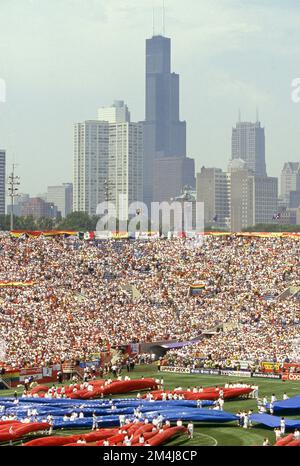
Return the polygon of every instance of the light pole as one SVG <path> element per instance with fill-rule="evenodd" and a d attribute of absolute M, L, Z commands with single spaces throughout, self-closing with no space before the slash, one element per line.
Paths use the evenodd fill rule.
<path fill-rule="evenodd" d="M 11 204 L 10 225 L 10 229 L 13 230 L 14 222 L 14 198 L 18 196 L 18 187 L 20 184 L 20 177 L 15 175 L 15 164 L 13 164 L 12 167 L 12 173 L 9 175 L 8 180 L 8 195 L 10 196 L 11 200 Z"/>

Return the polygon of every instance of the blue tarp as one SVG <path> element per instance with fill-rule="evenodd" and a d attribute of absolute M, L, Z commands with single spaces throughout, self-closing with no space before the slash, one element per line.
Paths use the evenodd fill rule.
<path fill-rule="evenodd" d="M 69 416 L 73 413 L 84 412 L 84 418 L 91 418 L 94 412 L 98 416 L 119 416 L 120 414 L 133 415 L 135 407 L 139 407 L 142 412 L 146 413 L 156 411 L 163 411 L 185 409 L 197 409 L 197 402 L 193 400 L 171 400 L 151 402 L 147 400 L 135 399 L 114 399 L 113 402 L 109 400 L 102 400 L 96 403 L 94 400 L 88 401 L 83 401 L 79 404 L 73 400 L 63 400 L 63 403 L 58 403 L 57 400 L 50 400 L 46 403 L 29 402 L 27 398 L 27 402 L 24 402 L 16 404 L 8 402 L 0 403 L 0 407 L 2 414 L 13 415 L 20 419 L 27 417 L 27 413 L 29 409 L 36 409 L 38 413 L 38 419 L 51 415 L 55 418 L 61 418 L 65 415 Z M 202 406 L 205 407 L 213 405 L 213 401 L 207 400 L 202 400 Z"/>
<path fill-rule="evenodd" d="M 237 420 L 237 416 L 230 413 L 205 408 L 205 406 L 209 406 L 213 405 L 213 401 L 202 401 L 203 408 L 197 408 L 197 401 L 191 400 L 171 400 L 151 402 L 143 399 L 121 399 L 92 401 L 74 400 L 67 399 L 51 400 L 40 399 L 42 403 L 38 403 L 36 399 L 31 403 L 31 399 L 25 398 L 19 404 L 12 404 L 10 399 L 3 402 L 3 406 L 6 416 L 10 414 L 16 416 L 18 420 L 26 418 L 28 409 L 36 409 L 38 413 L 37 416 L 38 421 L 43 421 L 50 413 L 53 418 L 53 422 L 54 428 L 91 428 L 93 423 L 92 415 L 95 411 L 99 427 L 104 427 L 119 426 L 119 414 L 125 414 L 128 419 L 134 421 L 134 409 L 138 406 L 142 413 L 141 420 L 147 418 L 150 422 L 155 416 L 162 415 L 165 420 L 174 421 L 181 419 L 185 421 L 224 423 Z M 65 421 L 63 419 L 64 415 L 69 415 L 75 412 L 80 414 L 81 410 L 84 414 L 84 418 L 76 418 L 73 422 L 69 419 Z M 113 403 L 116 409 L 111 409 Z M 2 403 L 0 400 L 0 407 Z"/>
<path fill-rule="evenodd" d="M 274 413 L 284 413 L 292 415 L 294 414 L 298 414 L 300 411 L 300 395 L 298 395 L 294 397 L 286 400 L 277 401 L 273 403 L 273 407 Z M 269 409 L 271 404 L 267 404 L 267 408 Z"/>
<path fill-rule="evenodd" d="M 280 423 L 281 417 L 271 415 L 267 414 L 254 414 L 250 416 L 252 422 L 256 422 L 264 425 L 271 428 L 280 427 Z M 285 419 L 285 423 L 286 427 L 287 430 L 291 429 L 300 428 L 300 420 L 295 420 Z"/>
<path fill-rule="evenodd" d="M 180 419 L 183 421 L 206 422 L 218 424 L 221 423 L 236 421 L 238 417 L 230 413 L 215 410 L 192 408 L 186 408 L 184 409 L 172 409 L 160 410 L 143 413 L 141 420 L 142 421 L 146 418 L 151 421 L 160 414 L 165 420 L 174 421 Z M 92 428 L 92 418 L 77 419 L 73 421 L 63 421 L 63 419 L 53 417 L 54 428 Z M 101 416 L 97 417 L 98 426 L 99 428 L 117 426 L 119 425 L 119 415 L 112 415 L 110 416 Z M 128 414 L 127 418 L 131 421 L 134 421 L 134 416 Z"/>

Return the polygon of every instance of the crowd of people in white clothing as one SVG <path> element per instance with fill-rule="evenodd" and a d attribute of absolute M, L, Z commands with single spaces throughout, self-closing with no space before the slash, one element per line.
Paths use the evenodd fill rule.
<path fill-rule="evenodd" d="M 83 241 L 73 237 L 65 238 L 15 238 L 3 233 L 0 238 L 0 339 L 3 349 L 0 355 L 3 363 L 15 367 L 29 367 L 71 360 L 87 360 L 104 349 L 123 344 L 167 340 L 185 341 L 202 336 L 198 344 L 167 352 L 167 363 L 177 365 L 194 365 L 201 360 L 221 362 L 227 359 L 236 360 L 300 361 L 299 348 L 294 348 L 293 343 L 300 333 L 300 302 L 298 298 L 277 299 L 289 287 L 299 286 L 300 255 L 299 238 L 261 238 L 229 236 L 206 236 L 202 245 L 195 245 L 191 239 L 184 239 L 137 241 Z M 190 296 L 189 286 L 200 282 L 205 283 L 205 288 L 196 296 Z M 1 282 L 31 282 L 26 286 L 2 286 Z M 207 330 L 218 328 L 217 332 L 210 338 L 202 337 Z M 131 286 L 137 290 L 135 297 L 127 291 Z"/>

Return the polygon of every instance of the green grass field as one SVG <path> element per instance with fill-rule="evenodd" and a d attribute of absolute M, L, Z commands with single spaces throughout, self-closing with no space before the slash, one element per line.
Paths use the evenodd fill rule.
<path fill-rule="evenodd" d="M 265 437 L 269 438 L 271 444 L 275 444 L 275 435 L 272 429 L 265 428 L 261 426 L 255 426 L 247 430 L 237 427 L 235 423 L 227 423 L 226 425 L 216 426 L 199 423 L 195 425 L 195 434 L 193 440 L 189 440 L 185 437 L 179 437 L 167 445 L 188 446 L 261 446 Z M 202 385 L 203 387 L 210 386 L 221 385 L 229 381 L 233 382 L 240 380 L 234 377 L 195 375 L 178 374 L 168 373 L 158 373 L 156 366 L 136 366 L 135 370 L 130 374 L 131 378 L 138 378 L 142 376 L 159 378 L 163 377 L 166 389 L 172 389 L 179 385 L 184 388 Z M 246 383 L 256 383 L 259 387 L 259 397 L 266 395 L 270 399 L 271 394 L 275 393 L 278 399 L 282 399 L 284 391 L 291 397 L 300 394 L 300 383 L 294 382 L 284 382 L 280 380 L 264 379 L 241 379 Z M 224 410 L 235 414 L 241 409 L 251 409 L 255 412 L 257 412 L 256 400 L 248 399 L 250 400 L 242 400 L 225 402 Z M 13 394 L 15 390 L 1 390 L 0 396 L 9 396 Z M 65 430 L 60 431 L 63 435 L 74 434 L 75 430 Z M 76 433 L 87 432 L 85 431 L 76 430 Z"/>

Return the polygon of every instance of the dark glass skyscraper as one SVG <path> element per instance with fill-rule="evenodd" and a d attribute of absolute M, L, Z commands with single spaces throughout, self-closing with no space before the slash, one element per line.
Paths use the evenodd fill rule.
<path fill-rule="evenodd" d="M 179 120 L 179 75 L 171 72 L 171 43 L 170 39 L 162 36 L 155 36 L 146 41 L 146 119 L 147 125 L 153 125 L 155 136 L 155 152 L 157 157 L 186 157 L 186 123 Z"/>
<path fill-rule="evenodd" d="M 178 158 L 182 159 L 186 159 L 186 121 L 180 121 L 179 112 L 179 75 L 171 72 L 171 39 L 158 35 L 146 40 L 146 107 L 144 127 L 144 201 L 149 204 L 153 199 L 162 200 L 155 182 L 155 173 L 154 164 L 159 167 L 159 159 L 162 159 L 162 168 L 166 166 L 163 159 L 169 158 L 168 167 L 174 158 L 174 165 L 178 166 Z M 194 163 L 190 163 L 186 160 L 181 164 L 182 168 L 186 173 L 186 166 L 192 167 Z M 174 188 L 174 196 L 179 195 L 178 187 Z M 156 196 L 152 193 L 156 185 Z"/>

